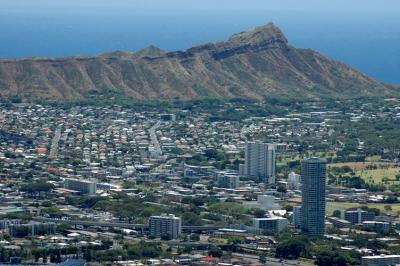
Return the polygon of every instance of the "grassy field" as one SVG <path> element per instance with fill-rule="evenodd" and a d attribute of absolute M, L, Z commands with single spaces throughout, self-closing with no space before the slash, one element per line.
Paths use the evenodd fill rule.
<path fill-rule="evenodd" d="M 392 204 L 380 204 L 382 203 L 376 204 L 370 204 L 372 203 L 366 204 L 362 204 L 350 202 L 327 202 L 326 205 L 326 214 L 328 215 L 332 215 L 333 211 L 336 210 L 344 210 L 350 208 L 358 207 L 367 205 L 370 208 L 377 208 L 381 210 L 381 212 L 386 212 L 385 207 L 386 206 L 390 206 L 391 208 L 392 209 L 388 212 L 394 213 L 396 214 L 400 212 L 400 203 Z"/>
<path fill-rule="evenodd" d="M 400 175 L 400 167 L 396 166 L 398 167 L 393 167 L 378 169 L 374 169 L 362 170 L 356 171 L 356 174 L 360 175 L 366 182 L 381 183 L 383 179 L 386 179 L 389 184 L 397 184 L 400 182 L 396 180 L 396 175 Z"/>
<path fill-rule="evenodd" d="M 400 184 L 400 182 L 396 180 L 396 175 L 400 175 L 400 168 L 399 164 L 392 163 L 378 162 L 349 162 L 347 163 L 339 163 L 329 164 L 329 168 L 336 167 L 340 167 L 347 166 L 351 168 L 356 174 L 361 176 L 366 182 L 378 184 L 381 183 L 384 179 L 388 180 L 386 184 Z M 367 169 L 371 166 L 374 166 L 378 169 Z"/>
<path fill-rule="evenodd" d="M 377 156 L 370 156 L 365 158 L 366 161 L 371 162 L 379 162 L 381 160 L 381 156 L 375 155 Z"/>
<path fill-rule="evenodd" d="M 398 166 L 394 163 L 380 162 L 346 162 L 344 163 L 332 163 L 327 166 L 330 167 L 340 167 L 347 166 L 353 169 L 353 171 L 368 170 L 367 168 L 374 165 L 378 167 L 379 168 L 390 168 Z"/>
<path fill-rule="evenodd" d="M 300 161 L 309 157 L 313 157 L 326 158 L 330 157 L 334 158 L 336 157 L 336 153 L 334 152 L 312 152 L 307 155 L 300 156 L 300 154 L 296 152 L 292 152 L 294 153 L 282 153 L 278 155 L 277 161 L 277 165 L 281 166 L 286 164 L 291 161 Z"/>

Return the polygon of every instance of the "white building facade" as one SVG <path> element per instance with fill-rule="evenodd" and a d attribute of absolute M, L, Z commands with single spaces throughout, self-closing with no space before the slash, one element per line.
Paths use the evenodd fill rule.
<path fill-rule="evenodd" d="M 276 164 L 276 152 L 275 145 L 266 143 L 256 142 L 247 142 L 245 150 L 245 163 L 243 169 L 243 175 L 248 178 L 253 180 L 265 182 L 269 184 L 275 184 Z"/>
<path fill-rule="evenodd" d="M 301 177 L 300 175 L 293 172 L 291 172 L 288 176 L 288 188 L 292 190 L 298 190 L 300 188 L 301 182 Z"/>
<path fill-rule="evenodd" d="M 286 228 L 288 225 L 288 219 L 287 219 L 283 217 L 273 217 L 269 218 L 253 218 L 253 226 L 258 230 L 263 230 L 271 232 L 279 232 Z"/>
<path fill-rule="evenodd" d="M 161 237 L 165 235 L 168 235 L 171 239 L 175 239 L 178 238 L 181 233 L 182 228 L 181 223 L 181 218 L 177 217 L 172 214 L 168 214 L 170 215 L 152 216 L 150 217 L 149 222 L 149 233 L 151 237 Z"/>

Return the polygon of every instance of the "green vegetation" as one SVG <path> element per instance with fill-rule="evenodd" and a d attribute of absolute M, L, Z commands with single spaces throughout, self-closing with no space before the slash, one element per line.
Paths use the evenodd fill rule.
<path fill-rule="evenodd" d="M 340 185 L 351 188 L 364 188 L 370 191 L 383 191 L 388 189 L 398 194 L 400 193 L 400 168 L 398 164 L 392 163 L 364 162 L 356 162 L 354 163 L 337 163 L 329 165 L 328 184 L 336 185 Z"/>
<path fill-rule="evenodd" d="M 327 215 L 331 215 L 333 214 L 335 210 L 342 210 L 354 208 L 362 208 L 366 206 L 371 209 L 375 209 L 374 208 L 378 209 L 382 212 L 387 212 L 391 213 L 396 214 L 400 213 L 400 203 L 390 204 L 389 202 L 388 204 L 384 203 L 373 203 L 363 204 L 352 202 L 327 202 L 326 205 L 326 211 Z"/>
<path fill-rule="evenodd" d="M 383 121 L 363 120 L 356 123 L 348 122 L 343 122 L 339 125 L 336 125 L 337 129 L 335 133 L 331 136 L 333 141 L 339 140 L 346 144 L 345 148 L 338 155 L 342 161 L 351 161 L 350 158 L 352 154 L 358 152 L 359 140 L 364 142 L 362 153 L 363 159 L 372 156 L 379 156 L 383 159 L 391 159 L 398 158 L 398 152 L 400 149 L 400 123 L 393 120 Z"/>
<path fill-rule="evenodd" d="M 211 247 L 208 253 L 210 256 L 215 257 L 222 257 L 223 252 L 222 251 L 219 247 L 214 246 L 212 247 Z"/>
<path fill-rule="evenodd" d="M 54 218 L 61 218 L 63 216 L 63 212 L 59 209 L 55 207 L 48 207 L 41 210 L 42 215 L 43 214 L 47 214 L 49 217 Z"/>
<path fill-rule="evenodd" d="M 399 166 L 395 166 L 389 165 L 390 166 L 382 167 L 378 167 L 375 169 L 368 169 L 356 171 L 356 174 L 360 175 L 366 182 L 375 183 L 382 183 L 386 185 L 400 184 L 400 168 Z"/>
<path fill-rule="evenodd" d="M 280 241 L 276 248 L 275 256 L 279 258 L 290 259 L 297 259 L 300 257 L 308 259 L 315 258 L 316 265 L 342 266 L 359 264 L 361 257 L 359 252 L 353 250 L 345 251 L 339 248 L 346 243 L 343 241 L 320 239 L 314 239 L 301 236 L 292 236 L 286 230 L 277 236 Z M 363 241 L 369 242 L 368 238 Z"/>
<path fill-rule="evenodd" d="M 306 256 L 307 248 L 308 243 L 304 241 L 297 239 L 293 239 L 295 240 L 287 240 L 278 244 L 276 248 L 276 256 L 280 258 L 291 259 L 296 259 L 300 257 L 301 256 Z"/>
<path fill-rule="evenodd" d="M 36 249 L 32 250 L 32 256 L 34 257 L 34 261 L 37 262 L 41 256 L 46 262 L 50 256 L 50 262 L 57 263 L 61 261 L 61 256 L 68 255 L 74 255 L 78 253 L 82 254 L 83 258 L 84 259 L 89 262 L 108 262 L 115 261 L 115 258 L 119 256 L 125 260 L 131 260 L 151 258 L 162 256 L 169 256 L 169 254 L 164 251 L 159 243 L 142 242 L 133 244 L 131 243 L 125 243 L 121 248 L 115 249 L 108 249 L 112 246 L 112 241 L 103 239 L 100 246 L 96 245 L 84 246 L 80 248 L 75 247 L 44 249 Z"/>
<path fill-rule="evenodd" d="M 333 251 L 321 251 L 316 254 L 316 259 L 315 264 L 317 265 L 332 266 L 339 266 L 356 265 L 359 263 L 360 257 L 359 259 L 360 256 L 356 251 L 352 253 L 347 252 Z"/>
<path fill-rule="evenodd" d="M 337 174 L 344 174 L 353 172 L 369 183 L 376 184 L 384 183 L 385 184 L 399 184 L 400 178 L 400 166 L 395 163 L 391 163 L 372 161 L 362 162 L 338 163 L 329 164 L 330 170 Z M 374 160 L 377 160 L 376 156 Z"/>
<path fill-rule="evenodd" d="M 27 184 L 22 185 L 20 189 L 21 191 L 26 192 L 32 194 L 39 194 L 43 192 L 48 192 L 54 189 L 54 185 L 51 184 L 43 180 L 40 180 Z"/>

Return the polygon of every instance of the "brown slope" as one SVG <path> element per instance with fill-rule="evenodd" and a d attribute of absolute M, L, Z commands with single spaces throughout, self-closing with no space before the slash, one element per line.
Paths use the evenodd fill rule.
<path fill-rule="evenodd" d="M 62 99 L 72 100 L 84 98 L 95 91 L 116 90 L 135 99 L 189 99 L 205 97 L 245 97 L 261 99 L 265 96 L 315 98 L 324 97 L 387 96 L 397 94 L 399 90 L 381 83 L 339 62 L 330 60 L 315 51 L 295 48 L 289 45 L 287 39 L 277 27 L 271 23 L 264 26 L 232 36 L 228 41 L 197 46 L 184 51 L 166 53 L 157 47 L 151 46 L 135 53 L 125 52 L 116 52 L 104 54 L 94 58 L 78 57 L 55 59 L 36 59 L 0 60 L 0 95 L 7 96 L 18 95 L 27 100 L 42 98 L 55 100 Z"/>

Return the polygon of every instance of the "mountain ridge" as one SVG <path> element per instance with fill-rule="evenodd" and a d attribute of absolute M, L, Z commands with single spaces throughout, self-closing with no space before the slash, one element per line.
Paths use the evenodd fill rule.
<path fill-rule="evenodd" d="M 230 98 L 243 98 L 262 99 L 266 97 L 298 97 L 316 99 L 323 97 L 340 98 L 350 98 L 356 96 L 390 96 L 399 94 L 399 88 L 381 83 L 354 69 L 340 62 L 329 59 L 321 54 L 309 49 L 299 49 L 291 46 L 282 31 L 271 22 L 252 30 L 235 34 L 225 41 L 198 45 L 183 51 L 166 52 L 156 46 L 150 46 L 136 52 L 114 51 L 91 57 L 80 56 L 57 58 L 0 59 L 0 96 L 9 97 L 17 95 L 27 102 L 38 99 L 59 100 L 79 100 L 88 97 L 93 93 L 100 94 L 106 91 L 113 91 L 136 100 L 169 100 L 176 99 L 187 100 L 207 97 Z"/>

